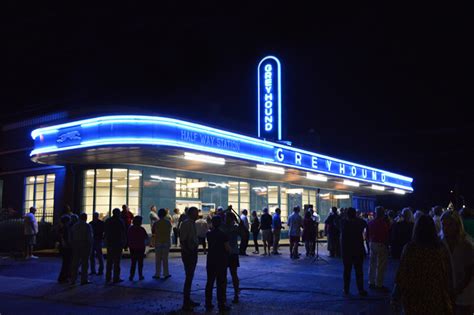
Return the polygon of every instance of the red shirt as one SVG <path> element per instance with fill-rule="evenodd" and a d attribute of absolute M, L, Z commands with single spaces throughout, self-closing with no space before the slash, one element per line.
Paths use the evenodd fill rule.
<path fill-rule="evenodd" d="M 382 218 L 378 218 L 373 220 L 368 223 L 368 231 L 369 241 L 372 242 L 383 243 L 387 243 L 389 239 L 389 224 Z"/>
<path fill-rule="evenodd" d="M 134 216 L 133 215 L 130 211 L 123 211 L 122 209 L 121 215 L 122 219 L 127 227 L 129 227 L 131 224 Z"/>

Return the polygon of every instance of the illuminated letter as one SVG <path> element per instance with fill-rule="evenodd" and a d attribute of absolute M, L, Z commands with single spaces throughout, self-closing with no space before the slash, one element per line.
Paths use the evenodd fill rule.
<path fill-rule="evenodd" d="M 285 159 L 284 158 L 283 150 L 280 148 L 279 147 L 276 151 L 276 159 L 281 162 Z"/>
<path fill-rule="evenodd" d="M 377 180 L 377 175 L 376 171 L 372 171 L 372 180 Z"/>
<path fill-rule="evenodd" d="M 271 107 L 269 108 L 265 108 L 265 115 L 267 116 L 271 116 L 272 114 L 272 108 Z"/>
<path fill-rule="evenodd" d="M 318 166 L 317 164 L 318 160 L 317 157 L 313 156 L 312 159 L 312 168 L 316 168 L 317 170 Z"/>
<path fill-rule="evenodd" d="M 265 71 L 272 71 L 272 67 L 271 64 L 269 64 L 265 65 L 265 69 L 264 67 Z"/>
<path fill-rule="evenodd" d="M 265 108 L 272 108 L 273 103 L 271 102 L 273 101 L 266 101 L 265 104 Z"/>
<path fill-rule="evenodd" d="M 265 72 L 265 79 L 271 79 L 272 77 L 272 72 Z"/>
<path fill-rule="evenodd" d="M 352 176 L 356 176 L 357 170 L 356 172 L 356 167 L 354 166 L 351 167 L 351 172 Z"/>
<path fill-rule="evenodd" d="M 273 94 L 269 93 L 271 94 L 265 94 L 265 101 L 272 101 L 273 99 Z"/>
<path fill-rule="evenodd" d="M 345 174 L 345 165 L 341 163 L 340 164 L 339 173 L 341 174 Z"/>
<path fill-rule="evenodd" d="M 367 170 L 366 169 L 362 169 L 362 176 L 363 178 L 367 178 Z"/>
<path fill-rule="evenodd" d="M 332 161 L 328 160 L 326 160 L 326 164 L 327 164 L 328 171 L 332 171 L 331 170 Z"/>
<path fill-rule="evenodd" d="M 300 165 L 301 165 L 301 161 L 302 157 L 301 154 L 297 153 L 295 153 L 295 164 Z"/>
<path fill-rule="evenodd" d="M 383 172 L 381 175 L 381 179 L 383 183 L 384 182 L 386 181 L 386 176 Z"/>
<path fill-rule="evenodd" d="M 272 129 L 272 124 L 268 123 L 266 123 L 265 126 L 265 130 L 267 131 L 271 131 Z"/>

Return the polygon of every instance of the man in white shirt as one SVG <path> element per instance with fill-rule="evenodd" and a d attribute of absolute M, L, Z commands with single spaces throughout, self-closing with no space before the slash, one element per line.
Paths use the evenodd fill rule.
<path fill-rule="evenodd" d="M 29 213 L 25 215 L 24 220 L 24 233 L 26 242 L 25 259 L 29 259 L 31 258 L 36 259 L 39 257 L 32 255 L 33 248 L 36 243 L 36 236 L 38 233 L 38 223 L 34 215 L 36 211 L 37 211 L 35 207 L 30 207 Z"/>
<path fill-rule="evenodd" d="M 244 208 L 240 217 L 241 221 L 239 226 L 240 230 L 241 238 L 239 249 L 239 255 L 247 256 L 246 251 L 248 244 L 250 232 L 249 234 L 249 228 L 248 211 Z"/>
<path fill-rule="evenodd" d="M 178 244 L 179 232 L 179 226 L 180 214 L 180 210 L 177 208 L 175 208 L 173 212 L 175 213 L 172 216 L 172 222 L 173 238 L 173 242 L 174 246 L 177 246 Z"/>
<path fill-rule="evenodd" d="M 299 205 L 293 208 L 293 213 L 288 219 L 289 232 L 290 242 L 290 257 L 293 259 L 299 259 L 298 249 L 298 245 L 300 240 L 301 233 L 301 229 L 303 225 L 303 221 L 300 215 L 299 216 L 300 209 Z"/>
<path fill-rule="evenodd" d="M 198 219 L 195 223 L 196 227 L 196 233 L 198 238 L 199 244 L 201 244 L 203 248 L 203 253 L 206 254 L 206 235 L 209 230 L 209 226 L 207 221 L 208 220 L 204 219 L 203 215 L 199 215 Z"/>

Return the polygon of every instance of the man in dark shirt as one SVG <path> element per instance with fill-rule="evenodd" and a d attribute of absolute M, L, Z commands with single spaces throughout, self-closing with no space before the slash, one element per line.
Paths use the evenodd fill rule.
<path fill-rule="evenodd" d="M 106 283 L 110 282 L 112 277 L 112 267 L 113 269 L 113 282 L 116 283 L 124 281 L 120 277 L 120 262 L 123 248 L 126 246 L 126 230 L 125 225 L 120 216 L 121 213 L 119 208 L 115 208 L 113 211 L 113 216 L 105 221 L 105 238 L 107 245 L 106 277 Z"/>
<path fill-rule="evenodd" d="M 363 263 L 364 255 L 363 232 L 367 225 L 367 224 L 363 219 L 356 217 L 356 210 L 353 208 L 348 208 L 347 213 L 347 219 L 341 220 L 341 244 L 342 258 L 344 266 L 344 293 L 349 295 L 350 282 L 352 266 L 354 265 L 357 287 L 361 296 L 367 296 L 367 292 L 363 286 Z"/>
<path fill-rule="evenodd" d="M 97 258 L 99 265 L 98 276 L 103 274 L 104 265 L 102 249 L 104 234 L 105 226 L 104 222 L 99 219 L 99 213 L 95 212 L 93 214 L 93 220 L 89 223 L 92 228 L 93 232 L 93 242 L 92 251 L 90 257 L 91 273 L 92 275 L 96 274 L 95 259 Z"/>
<path fill-rule="evenodd" d="M 267 255 L 267 249 L 268 251 L 268 255 L 270 255 L 270 248 L 272 244 L 273 240 L 272 229 L 272 217 L 268 212 L 268 208 L 264 208 L 263 213 L 260 220 L 260 228 L 262 231 L 262 239 L 264 247 L 264 254 L 262 255 Z"/>
<path fill-rule="evenodd" d="M 328 245 L 327 243 L 329 254 L 330 252 L 330 257 L 340 257 L 340 242 L 339 238 L 340 238 L 339 224 L 340 218 L 338 214 L 338 211 L 336 207 L 332 207 L 331 212 L 327 219 L 326 218 L 325 224 L 326 232 L 328 236 Z"/>
<path fill-rule="evenodd" d="M 217 281 L 217 298 L 219 310 L 222 312 L 230 309 L 226 304 L 226 284 L 227 282 L 226 273 L 230 251 L 231 251 L 228 238 L 225 233 L 220 230 L 221 220 L 220 216 L 214 216 L 212 219 L 212 230 L 207 233 L 207 239 L 209 247 L 207 257 L 207 262 L 206 266 L 207 272 L 207 280 L 205 292 L 206 298 L 206 310 L 209 311 L 214 307 L 212 304 L 212 293 L 214 282 Z"/>

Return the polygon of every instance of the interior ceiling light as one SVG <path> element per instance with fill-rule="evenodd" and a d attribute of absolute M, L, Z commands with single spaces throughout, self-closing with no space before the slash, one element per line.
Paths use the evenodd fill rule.
<path fill-rule="evenodd" d="M 306 178 L 308 179 L 318 181 L 322 181 L 326 182 L 328 180 L 327 176 L 326 176 L 319 174 L 315 174 L 308 172 L 307 171 Z"/>
<path fill-rule="evenodd" d="M 370 188 L 374 190 L 383 191 L 385 190 L 385 187 L 376 185 L 371 185 L 371 186 Z"/>
<path fill-rule="evenodd" d="M 403 190 L 395 188 L 393 191 L 393 192 L 397 194 L 404 195 L 406 192 Z"/>
<path fill-rule="evenodd" d="M 341 194 L 339 195 L 335 195 L 333 196 L 335 200 L 336 199 L 349 199 L 350 197 L 350 195 L 348 194 Z"/>
<path fill-rule="evenodd" d="M 279 174 L 283 174 L 285 173 L 285 169 L 281 167 L 267 165 L 261 164 L 257 164 L 256 168 L 260 171 L 266 172 Z"/>
<path fill-rule="evenodd" d="M 184 153 L 184 157 L 186 160 L 190 160 L 208 163 L 221 165 L 225 165 L 225 159 L 208 155 L 198 154 L 186 152 Z"/>
<path fill-rule="evenodd" d="M 344 179 L 343 184 L 349 186 L 358 187 L 361 185 L 357 182 L 348 180 L 345 180 Z"/>

